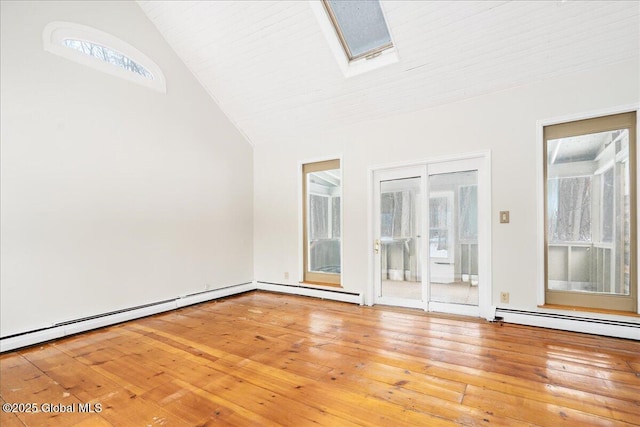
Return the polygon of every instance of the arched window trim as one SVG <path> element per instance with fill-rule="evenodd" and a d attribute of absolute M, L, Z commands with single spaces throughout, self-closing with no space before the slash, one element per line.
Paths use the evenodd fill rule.
<path fill-rule="evenodd" d="M 166 94 L 166 83 L 165 78 L 159 66 L 146 55 L 131 45 L 112 35 L 89 26 L 69 22 L 55 21 L 48 24 L 43 30 L 43 44 L 44 50 L 111 75 L 125 79 Z M 124 55 L 145 68 L 152 74 L 153 78 L 151 79 L 84 53 L 64 44 L 67 39 L 84 41 L 105 47 Z"/>

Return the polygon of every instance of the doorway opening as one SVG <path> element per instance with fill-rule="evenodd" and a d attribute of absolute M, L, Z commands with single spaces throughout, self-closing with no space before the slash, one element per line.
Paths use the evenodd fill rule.
<path fill-rule="evenodd" d="M 426 310 L 489 317 L 490 307 L 490 205 L 489 154 L 396 167 L 372 170 L 373 188 L 372 202 L 373 266 L 373 278 L 367 303 L 419 308 Z"/>

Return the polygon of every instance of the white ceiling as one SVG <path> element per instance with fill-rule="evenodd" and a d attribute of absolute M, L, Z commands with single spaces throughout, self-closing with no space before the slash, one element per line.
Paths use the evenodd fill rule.
<path fill-rule="evenodd" d="M 400 57 L 399 62 L 361 75 L 345 78 L 323 34 L 308 1 L 153 1 L 138 1 L 143 10 L 177 53 L 229 117 L 253 144 L 296 138 L 323 130 L 333 130 L 347 124 L 425 108 L 574 72 L 591 69 L 607 64 L 638 58 L 640 54 L 640 2 L 594 1 L 383 1 L 382 5 Z"/>

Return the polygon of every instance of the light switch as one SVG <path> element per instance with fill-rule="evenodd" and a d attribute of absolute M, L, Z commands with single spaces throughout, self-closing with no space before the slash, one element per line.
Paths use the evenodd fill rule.
<path fill-rule="evenodd" d="M 509 211 L 500 211 L 500 223 L 509 223 Z"/>

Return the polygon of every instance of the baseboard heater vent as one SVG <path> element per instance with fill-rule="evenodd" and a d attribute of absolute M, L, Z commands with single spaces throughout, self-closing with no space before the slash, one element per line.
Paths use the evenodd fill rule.
<path fill-rule="evenodd" d="M 538 312 L 501 308 L 496 308 L 496 319 L 500 318 L 507 323 L 512 323 L 585 333 L 640 340 L 640 322 L 628 321 L 620 319 L 609 319 L 578 316 L 569 314 Z"/>
<path fill-rule="evenodd" d="M 114 311 L 105 313 L 76 319 L 57 323 L 48 328 L 42 328 L 44 329 L 48 329 L 62 326 L 66 326 L 94 320 L 102 318 L 116 315 L 129 312 L 136 311 L 171 303 L 178 300 L 178 298 L 146 304 Z M 11 336 L 2 338 L 10 338 L 14 336 L 18 336 L 26 334 L 31 332 L 25 332 L 27 333 L 18 334 Z"/>
<path fill-rule="evenodd" d="M 255 282 L 248 282 L 240 284 L 199 292 L 165 300 L 76 319 L 54 323 L 50 326 L 10 335 L 0 338 L 0 353 L 36 344 L 95 329 L 120 323 L 131 320 L 145 317 L 211 300 L 256 290 Z"/>
<path fill-rule="evenodd" d="M 267 291 L 306 296 L 351 303 L 363 305 L 363 299 L 360 293 L 348 291 L 341 289 L 318 288 L 311 286 L 307 286 L 303 284 L 294 285 L 269 282 L 257 281 L 257 289 Z"/>

